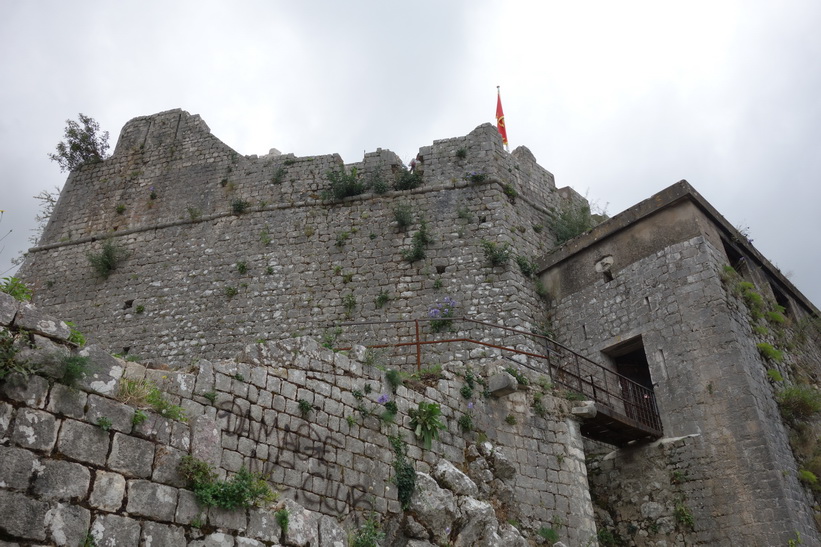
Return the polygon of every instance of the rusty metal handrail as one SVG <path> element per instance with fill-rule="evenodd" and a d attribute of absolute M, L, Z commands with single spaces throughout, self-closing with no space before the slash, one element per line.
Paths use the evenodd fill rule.
<path fill-rule="evenodd" d="M 342 327 L 373 325 L 385 326 L 403 323 L 414 323 L 414 336 L 412 341 L 366 345 L 370 348 L 403 347 L 415 346 L 417 370 L 421 369 L 422 350 L 423 346 L 451 343 L 465 343 L 479 345 L 531 357 L 547 363 L 547 373 L 554 385 L 594 401 L 607 408 L 613 413 L 622 415 L 661 435 L 662 427 L 653 390 L 638 383 L 589 359 L 556 341 L 544 335 L 464 317 L 446 318 L 454 322 L 463 322 L 505 331 L 537 339 L 544 343 L 544 354 L 478 340 L 468 337 L 424 340 L 421 335 L 420 322 L 431 322 L 442 318 L 401 319 L 385 321 L 348 322 L 335 325 Z M 539 373 L 546 371 L 522 363 L 517 364 Z M 335 348 L 342 351 L 351 348 Z"/>

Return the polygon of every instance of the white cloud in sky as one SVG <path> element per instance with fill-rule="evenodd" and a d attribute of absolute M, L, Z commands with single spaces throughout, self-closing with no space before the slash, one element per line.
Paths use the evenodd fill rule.
<path fill-rule="evenodd" d="M 758 248 L 793 278 L 794 284 L 818 304 L 821 298 L 812 272 L 821 265 L 821 254 L 814 240 L 821 232 L 821 219 L 816 210 L 821 197 L 821 70 L 820 4 L 811 0 L 686 2 L 425 1 L 408 4 L 379 1 L 337 2 L 207 1 L 138 3 L 23 2 L 0 4 L 0 158 L 2 166 L 0 235 L 13 230 L 0 244 L 0 273 L 26 244 L 38 205 L 31 196 L 66 179 L 46 157 L 62 136 L 65 121 L 80 112 L 94 117 L 115 138 L 128 119 L 177 107 L 201 115 L 216 136 L 243 154 L 263 154 L 273 147 L 302 156 L 339 152 L 348 163 L 381 146 L 407 159 L 434 140 L 462 135 L 494 117 L 496 86 L 500 84 L 511 146 L 525 145 L 556 178 L 617 213 L 684 177 L 734 224 L 748 226 Z"/>

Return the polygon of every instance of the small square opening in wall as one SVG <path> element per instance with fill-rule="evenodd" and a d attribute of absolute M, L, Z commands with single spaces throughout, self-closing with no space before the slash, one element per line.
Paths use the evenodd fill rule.
<path fill-rule="evenodd" d="M 135 300 L 131 299 L 125 301 L 123 309 L 128 309 L 132 308 L 134 301 Z"/>
<path fill-rule="evenodd" d="M 748 267 L 746 258 L 731 244 L 722 238 L 722 244 L 730 266 L 743 277 L 747 276 L 747 271 Z"/>
<path fill-rule="evenodd" d="M 788 297 L 774 284 L 771 281 L 769 284 L 777 304 L 783 308 L 784 308 L 784 315 L 787 316 L 791 315 L 791 310 L 790 301 Z"/>

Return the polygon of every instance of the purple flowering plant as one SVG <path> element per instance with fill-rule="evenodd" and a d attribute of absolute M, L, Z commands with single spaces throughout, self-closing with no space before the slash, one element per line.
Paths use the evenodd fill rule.
<path fill-rule="evenodd" d="M 395 417 L 398 412 L 398 408 L 396 402 L 390 400 L 390 396 L 387 394 L 381 394 L 377 401 L 378 403 L 383 405 L 385 409 L 381 416 L 382 420 L 388 423 L 392 423 Z"/>
<path fill-rule="evenodd" d="M 445 296 L 441 302 L 437 301 L 428 311 L 428 316 L 432 319 L 430 322 L 432 332 L 436 333 L 450 330 L 457 302 L 449 296 Z"/>

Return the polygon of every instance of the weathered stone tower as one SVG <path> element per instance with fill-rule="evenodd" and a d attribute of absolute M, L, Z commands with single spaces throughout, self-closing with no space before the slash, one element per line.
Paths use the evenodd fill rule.
<path fill-rule="evenodd" d="M 90 394 L 83 409 L 62 402 L 63 388 L 44 375 L 30 393 L 7 387 L 0 412 L 15 461 L 68 462 L 91 471 L 86 485 L 73 485 L 72 496 L 51 495 L 35 472 L 0 493 L 47 516 L 69 501 L 73 516 L 103 539 L 119 521 L 131 527 L 127 542 L 161 532 L 178 544 L 198 545 L 191 500 L 172 464 L 191 451 L 225 474 L 251 467 L 308 510 L 350 522 L 369 509 L 381 514 L 394 545 L 507 545 L 558 537 L 568 544 L 702 545 L 776 545 L 797 538 L 819 542 L 809 489 L 797 479 L 808 454 L 796 454 L 775 401 L 785 383 L 817 380 L 821 350 L 810 326 L 819 311 L 684 181 L 558 247 L 550 227 L 561 213 L 585 204 L 570 188 L 560 188 L 524 146 L 507 154 L 494 127 L 483 124 L 468 135 L 421 147 L 413 177 L 394 153 L 380 149 L 349 165 L 336 155 L 297 158 L 292 155 L 240 156 L 213 136 L 199 117 L 177 110 L 131 120 L 122 131 L 113 157 L 71 173 L 39 246 L 31 251 L 19 275 L 35 289 L 36 310 L 21 306 L 0 317 L 9 333 L 29 329 L 58 342 L 67 337 L 33 319 L 40 311 L 71 322 L 107 352 L 139 357 L 148 368 L 96 355 L 101 364 L 82 388 Z M 147 430 L 122 423 L 93 458 L 74 446 L 105 407 L 127 416 L 129 405 L 113 401 L 122 378 L 150 379 L 188 412 L 190 428 L 173 423 Z M 400 387 L 392 395 L 400 410 L 395 425 L 372 421 L 377 395 L 391 392 L 384 370 L 414 371 L 414 362 L 446 369 L 427 386 Z M 420 502 L 403 509 L 391 484 L 397 466 L 391 439 L 405 432 L 408 454 L 437 509 Z M 244 518 L 208 513 L 214 533 L 270 545 L 284 538 L 265 527 L 265 513 L 248 512 Z M 440 404 L 447 426 L 432 452 L 415 443 L 410 410 L 427 400 Z M 0 511 L 0 531 L 13 540 L 59 541 L 48 519 L 30 536 L 9 525 Z M 120 504 L 95 499 L 96 478 L 124 483 Z M 33 419 L 54 423 L 54 442 L 27 441 L 24 430 Z M 293 338 L 308 335 L 336 348 L 354 345 L 350 359 Z M 366 192 L 347 198 L 328 194 L 332 183 L 365 185 Z M 442 311 L 446 297 L 454 326 L 414 321 Z M 106 250 L 117 258 L 100 276 L 88 259 Z M 175 498 L 161 511 L 140 504 L 152 494 Z M 123 460 L 124 446 L 138 446 L 143 468 Z M 443 458 L 468 474 L 455 485 Z M 521 378 L 520 389 L 488 384 L 513 377 Z M 774 361 L 762 345 L 791 350 Z M 321 519 L 310 525 L 323 545 Z M 390 346 L 373 354 L 360 346 Z"/>
<path fill-rule="evenodd" d="M 797 537 L 818 541 L 811 500 L 797 478 L 799 472 L 773 394 L 772 378 L 809 376 L 816 382 L 821 358 L 817 339 L 802 345 L 796 341 L 796 326 L 810 323 L 819 313 L 767 260 L 684 180 L 611 219 L 546 257 L 541 266 L 542 281 L 557 301 L 551 313 L 563 342 L 642 384 L 653 386 L 665 436 L 679 441 L 628 448 L 594 464 L 593 486 L 626 535 L 630 526 L 651 540 L 673 522 L 663 520 L 665 504 L 693 511 L 694 544 L 779 545 Z M 760 350 L 772 345 L 793 348 L 789 359 L 766 359 Z M 669 484 L 673 476 L 673 487 L 659 490 L 657 484 Z"/>

